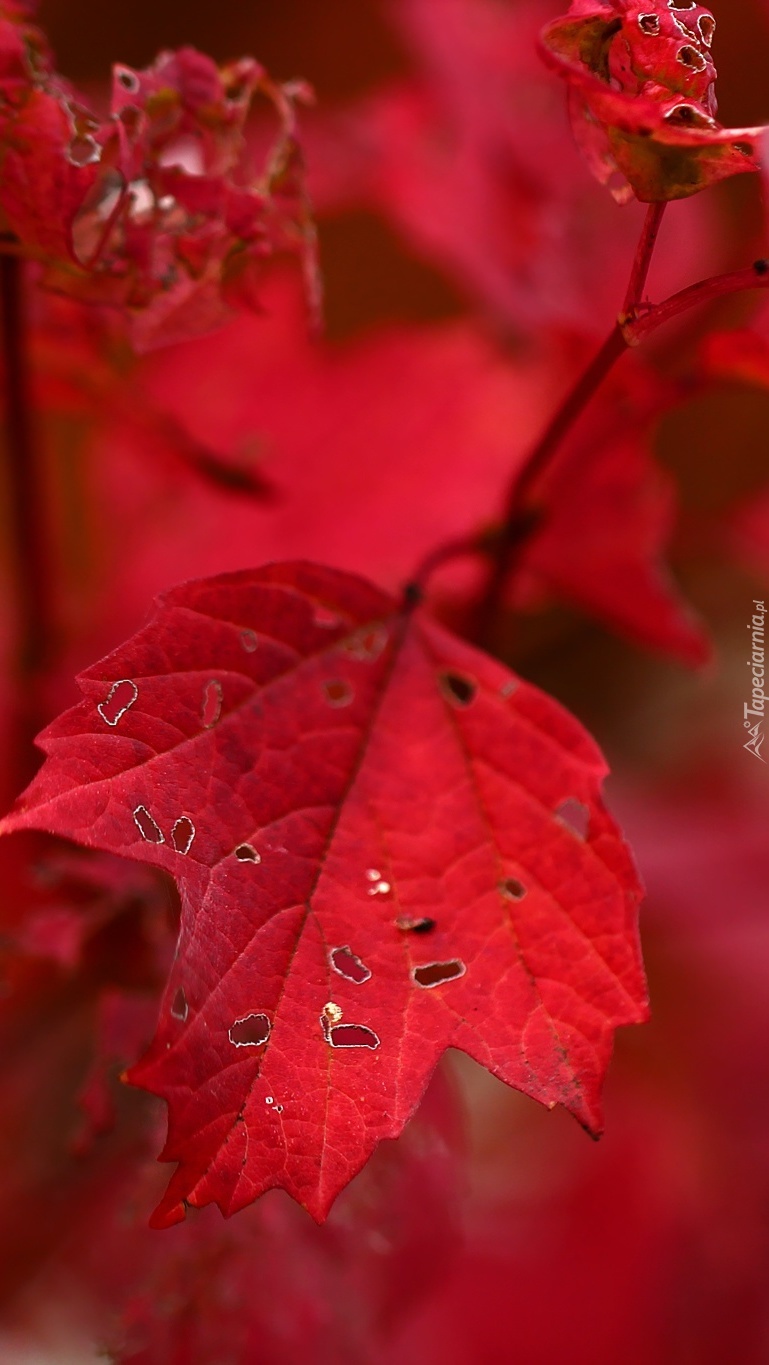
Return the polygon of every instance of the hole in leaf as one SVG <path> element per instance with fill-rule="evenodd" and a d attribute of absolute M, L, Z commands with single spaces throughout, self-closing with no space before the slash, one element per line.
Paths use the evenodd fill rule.
<path fill-rule="evenodd" d="M 690 45 L 684 45 L 678 50 L 677 59 L 680 63 L 695 71 L 700 72 L 706 69 L 707 65 L 707 61 L 699 51 Z"/>
<path fill-rule="evenodd" d="M 243 629 L 240 634 L 241 643 L 243 648 L 247 653 L 251 653 L 255 652 L 258 646 L 258 638 L 255 632 L 250 629 Z"/>
<path fill-rule="evenodd" d="M 527 889 L 518 879 L 510 877 L 500 882 L 499 887 L 500 891 L 505 898 L 516 901 L 523 899 L 527 893 Z"/>
<path fill-rule="evenodd" d="M 185 993 L 182 987 L 179 987 L 175 993 L 171 1007 L 171 1013 L 173 1017 L 183 1022 L 188 1018 L 188 1004 Z"/>
<path fill-rule="evenodd" d="M 699 32 L 702 40 L 706 47 L 711 48 L 716 28 L 716 21 L 711 15 L 703 15 L 699 17 L 698 24 Z"/>
<path fill-rule="evenodd" d="M 68 151 L 68 158 L 73 165 L 81 167 L 100 161 L 102 153 L 101 148 L 91 135 L 82 135 L 72 139 Z"/>
<path fill-rule="evenodd" d="M 345 680 L 339 679 L 327 681 L 323 684 L 324 694 L 329 704 L 335 707 L 343 707 L 348 705 L 352 702 L 353 696 L 353 690 Z"/>
<path fill-rule="evenodd" d="M 98 712 L 105 723 L 112 727 L 116 726 L 121 718 L 136 701 L 139 694 L 138 688 L 132 680 L 124 679 L 115 682 L 112 686 L 105 701 L 97 707 Z"/>
<path fill-rule="evenodd" d="M 753 149 L 749 143 L 741 142 L 737 142 L 733 144 L 735 150 L 748 157 L 752 155 Z"/>
<path fill-rule="evenodd" d="M 650 13 L 638 16 L 638 21 L 640 29 L 648 35 L 655 36 L 659 34 L 660 30 L 660 20 L 658 15 Z"/>
<path fill-rule="evenodd" d="M 354 658 L 361 661 L 373 661 L 381 655 L 388 642 L 388 632 L 382 627 L 374 627 L 362 631 L 348 640 L 344 646 L 345 650 Z"/>
<path fill-rule="evenodd" d="M 268 1016 L 263 1013 L 249 1014 L 243 1018 L 236 1020 L 229 1030 L 229 1037 L 232 1044 L 238 1047 L 249 1046 L 261 1046 L 265 1044 L 270 1036 L 271 1026 Z"/>
<path fill-rule="evenodd" d="M 569 798 L 556 807 L 555 814 L 559 821 L 564 825 L 581 840 L 586 840 L 588 835 L 590 822 L 590 812 L 584 804 L 574 798 Z"/>
<path fill-rule="evenodd" d="M 265 1097 L 265 1104 L 269 1106 L 274 1105 L 274 1097 L 270 1095 Z"/>
<path fill-rule="evenodd" d="M 249 862 L 255 864 L 261 863 L 261 856 L 255 848 L 250 843 L 242 843 L 236 847 L 234 851 L 237 859 L 242 862 Z"/>
<path fill-rule="evenodd" d="M 326 1035 L 328 1043 L 335 1048 L 365 1048 L 375 1051 L 380 1045 L 380 1040 L 376 1033 L 366 1026 L 357 1024 L 341 1024 L 329 1028 Z"/>
<path fill-rule="evenodd" d="M 426 917 L 412 918 L 403 916 L 396 919 L 396 925 L 398 929 L 404 932 L 410 932 L 420 934 L 426 934 L 432 931 L 436 926 L 436 920 Z"/>
<path fill-rule="evenodd" d="M 188 853 L 196 833 L 194 824 L 187 816 L 181 816 L 175 823 L 171 832 L 171 843 L 177 852 L 184 855 Z"/>
<path fill-rule="evenodd" d="M 223 696 L 221 684 L 215 680 L 211 680 L 206 683 L 204 690 L 201 715 L 202 723 L 205 728 L 211 728 L 217 723 L 221 715 Z"/>
<path fill-rule="evenodd" d="M 145 841 L 159 845 L 164 842 L 163 833 L 145 806 L 140 805 L 133 811 L 133 818 L 142 837 Z"/>
<path fill-rule="evenodd" d="M 412 977 L 416 984 L 426 989 L 430 989 L 459 978 L 465 974 L 466 970 L 465 964 L 460 960 L 453 960 L 445 962 L 436 962 L 413 968 Z"/>
<path fill-rule="evenodd" d="M 283 1112 L 284 1108 L 283 1104 L 274 1104 L 274 1112 L 280 1114 Z"/>
<path fill-rule="evenodd" d="M 665 113 L 664 117 L 666 121 L 687 126 L 693 126 L 705 128 L 714 128 L 714 120 L 692 105 L 686 104 L 680 104 Z"/>
<path fill-rule="evenodd" d="M 123 88 L 131 93 L 136 93 L 140 88 L 140 81 L 137 75 L 132 71 L 126 68 L 118 68 L 116 74 L 118 82 Z"/>
<path fill-rule="evenodd" d="M 445 672 L 440 675 L 440 683 L 442 690 L 449 701 L 456 706 L 465 707 L 471 704 L 477 693 L 477 683 L 472 679 L 459 673 Z"/>
<path fill-rule="evenodd" d="M 345 946 L 331 950 L 330 961 L 332 968 L 340 975 L 356 984 L 362 984 L 370 979 L 372 974 L 370 970 L 357 956 L 353 954 L 349 947 Z"/>

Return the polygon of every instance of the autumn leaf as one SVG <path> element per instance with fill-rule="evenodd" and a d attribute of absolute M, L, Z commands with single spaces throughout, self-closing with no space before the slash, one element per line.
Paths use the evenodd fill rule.
<path fill-rule="evenodd" d="M 3 829 L 42 828 L 170 870 L 183 898 L 181 935 L 152 1050 L 131 1072 L 133 1082 L 169 1099 L 169 1137 L 162 1157 L 181 1163 L 154 1218 L 163 1227 L 183 1217 L 185 1204 L 215 1203 L 230 1214 L 272 1186 L 282 1185 L 319 1220 L 380 1139 L 400 1133 L 446 1046 L 462 1048 L 503 1079 L 549 1106 L 562 1102 L 593 1132 L 600 1128 L 599 1090 L 615 1026 L 645 1017 L 635 920 L 639 886 L 627 849 L 598 795 L 605 766 L 591 739 L 556 703 L 449 634 L 421 609 L 404 609 L 365 582 L 328 569 L 295 563 L 182 586 L 161 599 L 156 617 L 136 638 L 80 678 L 85 699 L 45 731 L 46 764 Z"/>
<path fill-rule="evenodd" d="M 690 666 L 704 665 L 712 653 L 705 626 L 681 594 L 666 564 L 665 553 L 676 520 L 677 498 L 673 482 L 652 458 L 655 426 L 681 395 L 674 384 L 667 384 L 636 360 L 635 366 L 624 366 L 621 379 L 610 382 L 603 404 L 567 444 L 561 458 L 556 460 L 541 494 L 541 525 L 524 547 L 517 572 L 511 577 L 510 598 L 514 605 L 527 605 L 531 585 L 535 602 L 545 587 L 642 647 L 658 650 Z"/>
<path fill-rule="evenodd" d="M 572 0 L 568 14 L 546 25 L 540 41 L 543 58 L 568 84 L 570 116 L 577 141 L 596 178 L 609 187 L 620 203 L 635 196 L 644 203 L 685 198 L 731 175 L 758 170 L 763 127 L 726 129 L 716 120 L 715 69 L 710 52 L 716 25 L 711 12 L 696 4 L 643 4 L 636 0 Z"/>
<path fill-rule="evenodd" d="M 0 211 L 22 251 L 43 263 L 42 282 L 59 293 L 125 309 L 135 346 L 144 350 L 218 326 L 235 307 L 258 307 L 257 286 L 265 260 L 278 250 L 296 252 L 302 259 L 310 304 L 317 315 L 320 290 L 315 243 L 297 128 L 296 107 L 312 98 L 302 82 L 274 83 L 260 63 L 249 57 L 220 68 L 207 56 L 189 47 L 163 52 L 143 71 L 120 65 L 114 67 L 109 114 L 101 117 L 75 88 L 58 75 L 42 31 L 27 22 L 24 8 L 5 6 L 0 13 Z M 277 130 L 258 164 L 247 148 L 244 129 L 255 102 L 270 107 Z"/>

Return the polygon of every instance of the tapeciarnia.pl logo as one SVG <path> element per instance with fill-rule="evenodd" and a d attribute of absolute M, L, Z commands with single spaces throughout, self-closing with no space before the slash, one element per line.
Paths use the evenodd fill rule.
<path fill-rule="evenodd" d="M 744 704 L 744 726 L 750 735 L 743 747 L 761 761 L 766 762 L 761 750 L 765 737 L 763 727 L 766 713 L 765 629 L 766 609 L 764 601 L 753 601 L 754 613 L 747 629 L 751 631 L 752 645 L 752 653 L 747 665 L 751 668 L 752 689 L 751 702 Z"/>

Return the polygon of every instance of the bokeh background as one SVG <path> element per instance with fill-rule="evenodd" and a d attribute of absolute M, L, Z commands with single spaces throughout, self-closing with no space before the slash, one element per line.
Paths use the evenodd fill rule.
<path fill-rule="evenodd" d="M 677 383 L 676 401 L 652 433 L 655 456 L 680 498 L 667 558 L 682 590 L 715 639 L 712 662 L 694 670 L 629 640 L 552 594 L 504 617 L 497 647 L 516 667 L 568 705 L 596 735 L 613 768 L 609 790 L 649 890 L 641 926 L 654 1014 L 649 1026 L 621 1032 L 606 1091 L 606 1136 L 595 1146 L 564 1112 L 546 1113 L 459 1057 L 451 1058 L 403 1142 L 381 1151 L 320 1230 L 275 1192 L 227 1226 L 209 1209 L 184 1231 L 147 1235 L 142 1223 L 164 1176 L 150 1161 L 161 1120 L 148 1097 L 113 1089 L 118 1117 L 81 1141 L 77 1098 L 90 1077 L 93 1024 L 125 982 L 152 998 L 133 930 L 52 952 L 37 929 L 24 939 L 32 968 L 8 967 L 4 1058 L 3 1319 L 0 1358 L 12 1365 L 87 1365 L 104 1357 L 146 1365 L 378 1362 L 405 1365 L 715 1365 L 769 1363 L 769 773 L 743 749 L 742 707 L 747 695 L 746 628 L 769 578 L 769 363 L 762 360 L 761 296 L 723 303 L 662 334 L 649 350 L 652 371 Z M 144 66 L 160 48 L 192 44 L 222 60 L 249 51 L 280 78 L 307 77 L 318 97 L 304 137 L 318 215 L 326 300 L 324 360 L 316 363 L 294 284 L 281 273 L 265 282 L 265 315 L 220 342 L 190 342 L 125 369 L 126 390 L 167 396 L 173 415 L 215 446 L 247 450 L 278 486 L 277 502 L 257 506 L 201 481 L 127 425 L 62 402 L 44 421 L 65 636 L 50 701 L 52 712 L 72 699 L 71 675 L 140 624 L 153 593 L 182 578 L 301 552 L 360 569 L 394 586 L 449 523 L 493 518 L 507 458 L 519 459 L 584 357 L 612 324 L 642 215 L 638 205 L 619 210 L 590 178 L 570 140 L 559 83 L 538 67 L 532 36 L 560 8 L 547 0 L 258 0 L 245 4 L 45 0 L 40 11 L 63 72 L 98 98 L 112 61 Z M 650 284 L 657 295 L 769 252 L 759 177 L 743 177 L 669 210 Z M 769 6 L 761 0 L 723 0 L 716 5 L 720 116 L 731 126 L 769 121 Z M 747 383 L 703 348 L 703 337 L 755 324 L 755 360 Z M 132 873 L 126 920 L 139 906 L 151 938 L 153 899 L 171 896 Z M 284 471 L 311 493 L 281 504 Z"/>

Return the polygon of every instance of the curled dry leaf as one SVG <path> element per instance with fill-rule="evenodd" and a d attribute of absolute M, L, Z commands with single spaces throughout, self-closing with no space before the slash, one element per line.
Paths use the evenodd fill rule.
<path fill-rule="evenodd" d="M 758 155 L 765 129 L 758 127 L 727 129 L 716 120 L 715 70 L 710 51 L 716 26 L 712 14 L 701 6 L 639 0 L 574 0 L 567 15 L 544 27 L 540 47 L 545 61 L 568 82 L 571 120 L 578 143 L 595 176 L 623 203 L 634 196 L 645 203 L 685 198 L 731 175 L 760 169 Z"/>
<path fill-rule="evenodd" d="M 279 249 L 301 254 L 313 305 L 319 304 L 314 231 L 306 195 L 295 105 L 311 98 L 307 86 L 274 83 L 259 62 L 247 57 L 220 68 L 208 57 L 190 47 L 163 53 L 145 70 L 114 66 L 109 113 L 102 117 L 56 70 L 44 37 L 18 6 L 0 9 L 0 210 L 23 251 L 43 263 L 43 282 L 55 290 L 90 302 L 117 305 L 130 311 L 134 342 L 142 349 L 211 329 L 235 306 L 253 306 L 263 261 Z M 260 100 L 271 107 L 279 128 L 266 156 L 253 156 L 243 132 L 253 105 Z"/>
<path fill-rule="evenodd" d="M 169 1102 L 169 1131 L 163 1159 L 180 1163 L 153 1221 L 165 1227 L 184 1217 L 185 1206 L 216 1202 L 228 1215 L 280 1184 L 320 1220 L 381 1138 L 397 1136 L 416 1107 L 442 1051 L 457 1046 L 510 1084 L 551 1107 L 562 1102 L 592 1132 L 601 1128 L 599 1092 L 615 1026 L 645 1017 L 645 992 L 637 939 L 638 879 L 621 834 L 599 797 L 606 766 L 591 738 L 559 705 L 444 629 L 419 605 L 402 606 L 364 581 L 331 569 L 298 563 L 230 574 L 180 587 L 161 599 L 154 619 L 119 651 L 80 677 L 84 700 L 45 731 L 46 763 L 3 829 L 42 828 L 167 869 L 176 878 L 182 897 L 181 935 L 151 1050 L 128 1075 Z M 117 680 L 132 680 L 139 695 L 115 727 L 99 711 Z M 200 709 L 212 678 L 221 688 L 221 712 L 209 726 Z M 180 818 L 186 821 L 183 845 L 173 839 Z M 409 929 L 430 920 L 429 934 Z"/>

